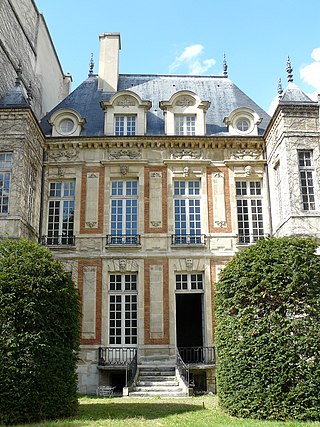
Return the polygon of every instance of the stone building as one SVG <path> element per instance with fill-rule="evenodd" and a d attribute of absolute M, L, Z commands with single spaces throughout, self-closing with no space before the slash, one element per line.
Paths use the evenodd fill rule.
<path fill-rule="evenodd" d="M 0 100 L 0 231 L 2 235 L 35 239 L 52 250 L 72 275 L 79 289 L 82 301 L 82 337 L 79 366 L 79 392 L 94 394 L 98 386 L 110 386 L 130 394 L 185 395 L 192 389 L 200 391 L 215 391 L 214 314 L 214 291 L 219 272 L 237 251 L 268 235 L 319 235 L 319 104 L 310 100 L 293 82 L 291 66 L 288 61 L 288 88 L 279 90 L 279 105 L 271 118 L 229 79 L 225 61 L 222 76 L 142 75 L 119 74 L 120 34 L 105 33 L 100 36 L 100 57 L 98 74 L 94 74 L 92 63 L 86 80 L 45 115 L 39 125 L 33 110 L 32 100 L 24 90 L 20 69 L 15 84 Z"/>

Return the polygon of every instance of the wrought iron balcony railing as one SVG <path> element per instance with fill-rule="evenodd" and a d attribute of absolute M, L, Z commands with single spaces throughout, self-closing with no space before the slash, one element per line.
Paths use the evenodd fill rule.
<path fill-rule="evenodd" d="M 99 347 L 98 353 L 98 366 L 125 366 L 130 365 L 132 361 L 136 358 L 137 353 L 137 349 L 134 347 Z"/>
<path fill-rule="evenodd" d="M 75 244 L 75 236 L 73 235 L 68 235 L 48 236 L 46 235 L 41 237 L 41 241 L 42 245 L 49 246 L 74 246 Z"/>
<path fill-rule="evenodd" d="M 117 235 L 109 234 L 111 235 L 107 235 L 107 245 L 122 245 L 139 246 L 140 244 L 140 235 L 138 234 L 131 234 Z"/>
<path fill-rule="evenodd" d="M 200 346 L 198 347 L 179 347 L 178 350 L 182 359 L 184 363 L 189 364 L 197 364 L 216 365 L 216 356 L 215 347 L 204 347 Z"/>
<path fill-rule="evenodd" d="M 193 245 L 204 246 L 206 242 L 206 236 L 203 234 L 193 235 L 195 234 L 174 234 L 171 241 L 172 245 Z"/>

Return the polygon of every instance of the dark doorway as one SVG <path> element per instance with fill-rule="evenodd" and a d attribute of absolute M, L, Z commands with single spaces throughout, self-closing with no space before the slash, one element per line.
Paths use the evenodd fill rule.
<path fill-rule="evenodd" d="M 202 307 L 202 294 L 198 293 L 189 294 L 185 293 L 186 294 L 176 294 L 176 325 L 177 347 L 203 347 L 203 342 Z"/>

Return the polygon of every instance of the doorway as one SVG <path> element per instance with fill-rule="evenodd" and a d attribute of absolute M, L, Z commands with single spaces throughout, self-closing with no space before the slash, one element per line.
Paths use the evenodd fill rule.
<path fill-rule="evenodd" d="M 203 293 L 176 293 L 176 335 L 177 347 L 203 347 L 203 342 Z"/>

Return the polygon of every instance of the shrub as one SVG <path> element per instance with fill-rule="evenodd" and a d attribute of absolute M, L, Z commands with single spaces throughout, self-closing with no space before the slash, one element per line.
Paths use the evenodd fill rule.
<path fill-rule="evenodd" d="M 315 251 L 319 243 L 309 238 L 272 238 L 263 240 L 240 252 L 230 261 L 222 272 L 216 290 L 216 305 L 218 368 L 218 392 L 222 407 L 234 416 L 276 419 L 287 419 L 316 420 L 320 418 L 320 260 Z"/>
<path fill-rule="evenodd" d="M 79 342 L 79 297 L 69 274 L 64 272 L 61 263 L 54 259 L 49 251 L 32 242 L 23 240 L 5 240 L 0 245 L 0 423 L 9 424 L 34 421 L 49 418 L 67 417 L 73 415 L 77 410 L 76 376 L 75 372 Z"/>

